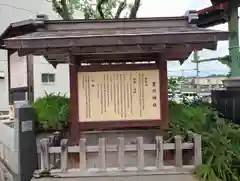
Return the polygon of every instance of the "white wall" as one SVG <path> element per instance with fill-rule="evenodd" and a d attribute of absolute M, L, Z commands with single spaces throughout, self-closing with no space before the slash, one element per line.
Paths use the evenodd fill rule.
<path fill-rule="evenodd" d="M 34 57 L 34 97 L 35 99 L 44 95 L 45 93 L 45 91 L 49 93 L 52 92 L 58 93 L 59 92 L 68 96 L 69 96 L 69 65 L 67 64 L 59 64 L 55 70 L 52 65 L 48 65 L 50 64 L 40 56 L 36 57 Z M 44 84 L 41 79 L 42 73 L 51 73 L 55 74 L 55 78 L 56 82 L 52 84 Z"/>
<path fill-rule="evenodd" d="M 4 77 L 4 79 L 0 79 L 0 111 L 7 111 L 8 109 L 8 80 L 7 65 L 6 61 L 0 59 L 0 72 L 4 72 L 5 79 Z"/>
<path fill-rule="evenodd" d="M 52 7 L 50 3 L 45 0 L 0 0 L 0 34 L 8 27 L 10 23 L 23 20 L 30 19 L 34 19 L 37 14 L 47 14 L 50 19 L 59 19 L 59 17 L 52 11 Z M 34 60 L 34 74 L 35 98 L 44 95 L 44 90 L 51 92 L 56 92 L 69 93 L 68 70 L 68 65 L 59 65 L 56 70 L 50 65 L 45 61 L 43 57 L 35 57 Z M 8 110 L 8 81 L 7 77 L 4 80 L 0 80 L 0 110 Z M 41 78 L 41 73 L 47 73 L 50 72 L 56 72 L 56 83 L 53 85 L 42 85 Z M 5 75 L 7 76 L 7 54 L 6 51 L 0 50 L 0 70 L 2 70 L 6 73 Z"/>

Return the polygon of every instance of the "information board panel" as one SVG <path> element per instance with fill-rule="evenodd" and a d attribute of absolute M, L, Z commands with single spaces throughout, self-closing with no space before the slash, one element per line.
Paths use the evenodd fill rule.
<path fill-rule="evenodd" d="M 139 120 L 155 120 L 161 118 L 160 107 L 159 70 L 144 70 L 140 71 L 118 71 L 96 72 L 78 72 L 78 81 L 79 113 L 79 120 L 82 122 L 96 121 Z"/>

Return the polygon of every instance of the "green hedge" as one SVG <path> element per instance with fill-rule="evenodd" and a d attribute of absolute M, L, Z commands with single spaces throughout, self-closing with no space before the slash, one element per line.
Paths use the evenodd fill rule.
<path fill-rule="evenodd" d="M 69 110 L 69 98 L 66 97 L 66 95 L 60 95 L 60 93 L 56 94 L 52 93 L 48 94 L 49 93 L 45 93 L 45 96 L 39 98 L 35 101 L 32 104 L 36 111 L 37 117 L 37 127 L 38 131 L 46 131 L 61 130 L 66 127 L 67 127 L 67 123 Z"/>
<path fill-rule="evenodd" d="M 240 181 L 240 126 L 232 123 L 231 122 L 220 117 L 218 112 L 215 111 L 212 107 L 207 104 L 203 103 L 197 104 L 177 104 L 173 102 L 169 102 L 169 114 L 171 122 L 169 133 L 171 136 L 178 134 L 182 135 L 184 138 L 187 134 L 187 131 L 191 131 L 202 135 L 203 146 L 202 150 L 203 156 L 203 164 L 196 169 L 196 174 L 200 180 L 205 181 Z"/>

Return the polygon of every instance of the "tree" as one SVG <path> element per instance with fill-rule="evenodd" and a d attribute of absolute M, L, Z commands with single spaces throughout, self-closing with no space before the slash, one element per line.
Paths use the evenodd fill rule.
<path fill-rule="evenodd" d="M 229 55 L 226 55 L 222 57 L 218 57 L 220 58 L 218 59 L 221 63 L 227 65 L 230 69 L 231 65 L 231 59 Z"/>
<path fill-rule="evenodd" d="M 168 82 L 168 93 L 171 94 L 175 94 L 175 93 L 180 91 L 181 88 L 181 84 L 187 83 L 188 81 L 186 78 L 182 77 L 169 77 Z"/>
<path fill-rule="evenodd" d="M 140 6 L 140 0 L 135 0 L 133 4 L 128 4 L 126 1 L 128 0 L 49 0 L 52 4 L 53 10 L 64 20 L 69 20 L 73 19 L 73 14 L 77 11 L 83 12 L 84 14 L 84 18 L 87 19 L 118 19 L 125 9 L 129 11 L 127 11 L 128 13 L 124 16 L 127 17 L 132 18 L 136 18 L 137 13 Z"/>

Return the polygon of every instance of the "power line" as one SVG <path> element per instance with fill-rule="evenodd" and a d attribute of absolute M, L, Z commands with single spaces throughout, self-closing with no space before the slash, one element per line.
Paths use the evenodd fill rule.
<path fill-rule="evenodd" d="M 0 2 L 0 6 L 10 7 L 11 8 L 20 10 L 29 12 L 37 14 L 38 14 L 40 13 L 32 10 L 31 10 L 19 7 L 17 7 L 12 5 L 1 3 Z"/>

